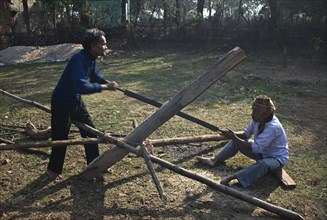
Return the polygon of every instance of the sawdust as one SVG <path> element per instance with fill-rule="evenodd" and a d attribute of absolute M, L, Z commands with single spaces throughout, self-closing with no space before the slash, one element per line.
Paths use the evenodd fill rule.
<path fill-rule="evenodd" d="M 16 46 L 10 47 L 0 51 L 0 65 L 8 65 L 26 63 L 35 63 L 56 62 L 65 61 L 69 59 L 73 54 L 82 49 L 82 45 L 78 44 L 66 43 L 67 44 L 62 44 L 47 46 L 40 47 L 32 46 Z"/>

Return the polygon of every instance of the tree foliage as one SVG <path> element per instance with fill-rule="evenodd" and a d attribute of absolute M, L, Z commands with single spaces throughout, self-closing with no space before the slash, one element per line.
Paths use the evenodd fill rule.
<path fill-rule="evenodd" d="M 97 26 L 111 33 L 115 33 L 128 41 L 141 43 L 145 41 L 150 42 L 161 40 L 172 42 L 195 43 L 202 45 L 218 42 L 222 45 L 234 44 L 250 46 L 267 45 L 278 47 L 283 45 L 292 46 L 293 42 L 300 43 L 304 46 L 310 47 L 314 44 L 319 44 L 320 49 L 326 46 L 326 16 L 327 0 L 316 0 L 312 1 L 302 0 L 199 0 L 136 0 L 130 1 L 130 22 L 122 22 L 119 28 L 109 25 L 103 26 L 99 23 L 94 23 L 94 13 L 92 14 L 90 8 L 90 1 L 86 0 L 39 0 L 35 2 L 39 9 L 37 13 L 39 23 L 31 24 L 26 20 L 32 32 L 38 29 L 40 33 L 49 33 L 56 36 L 54 41 L 75 41 L 78 34 L 86 28 Z"/>

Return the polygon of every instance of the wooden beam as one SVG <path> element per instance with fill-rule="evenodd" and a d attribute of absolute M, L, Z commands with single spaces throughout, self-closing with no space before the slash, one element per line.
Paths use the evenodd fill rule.
<path fill-rule="evenodd" d="M 143 157 L 153 180 L 156 186 L 156 188 L 159 194 L 161 200 L 165 202 L 167 201 L 167 198 L 165 194 L 164 193 L 163 189 L 159 180 L 156 173 L 151 160 L 149 153 L 144 144 L 142 144 L 141 147 L 142 153 L 142 157 Z M 134 129 L 138 126 L 138 122 L 134 119 L 132 125 Z M 153 145 L 151 145 L 152 147 L 153 149 Z"/>
<path fill-rule="evenodd" d="M 151 160 L 150 155 L 147 150 L 145 146 L 143 145 L 141 145 L 141 148 L 142 156 L 144 159 L 149 171 L 154 182 L 156 186 L 156 188 L 159 194 L 161 200 L 165 201 L 166 203 L 167 199 L 166 195 L 165 195 L 160 182 L 158 178 L 154 168 Z"/>
<path fill-rule="evenodd" d="M 229 52 L 221 58 L 203 74 L 196 79 L 189 85 L 178 93 L 176 95 L 166 102 L 153 114 L 137 127 L 125 138 L 126 142 L 134 146 L 138 145 L 141 143 L 163 124 L 175 115 L 194 100 L 212 85 L 221 78 L 230 70 L 243 60 L 246 56 L 243 50 L 237 47 Z M 102 154 L 89 164 L 82 174 L 86 179 L 90 179 L 103 172 L 126 156 L 129 152 L 124 149 L 115 146 Z"/>
<path fill-rule="evenodd" d="M 77 139 L 64 140 L 50 141 L 38 141 L 24 142 L 20 142 L 8 144 L 0 147 L 0 151 L 3 150 L 15 150 L 33 148 L 38 148 L 53 147 L 57 147 L 71 145 L 87 144 L 91 144 L 104 143 L 104 142 L 99 140 L 96 138 L 81 138 Z"/>
<path fill-rule="evenodd" d="M 158 146 L 173 145 L 180 144 L 197 143 L 204 142 L 219 141 L 226 140 L 228 139 L 224 136 L 219 134 L 212 134 L 208 135 L 203 135 L 184 137 L 167 138 L 163 139 L 148 139 L 149 142 L 154 146 Z"/>
<path fill-rule="evenodd" d="M 40 109 L 48 113 L 51 113 L 51 109 L 41 104 L 34 101 L 28 100 L 14 95 L 1 89 L 0 88 L 0 93 L 1 93 L 9 97 L 17 100 L 26 104 L 28 104 Z"/>

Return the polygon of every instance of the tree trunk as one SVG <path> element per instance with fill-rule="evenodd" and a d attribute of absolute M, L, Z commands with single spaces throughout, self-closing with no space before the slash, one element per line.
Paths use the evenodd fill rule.
<path fill-rule="evenodd" d="M 238 21 L 238 27 L 240 24 L 241 18 L 243 14 L 242 8 L 243 2 L 242 4 L 242 0 L 239 0 L 238 13 L 237 19 Z"/>
<path fill-rule="evenodd" d="M 167 16 L 168 14 L 168 9 L 169 11 L 167 3 L 168 4 L 166 1 L 168 0 L 163 0 L 163 8 L 164 10 L 163 15 L 164 31 L 164 35 L 166 40 L 167 34 L 167 22 L 168 16 Z"/>
<path fill-rule="evenodd" d="M 126 22 L 126 0 L 122 0 L 121 7 L 122 12 L 121 19 L 121 24 L 125 24 Z"/>
<path fill-rule="evenodd" d="M 26 31 L 29 35 L 31 29 L 30 26 L 30 20 L 29 11 L 28 4 L 28 0 L 22 0 L 23 4 L 24 15 L 24 19 L 26 27 Z"/>
<path fill-rule="evenodd" d="M 270 10 L 271 16 L 269 20 L 269 30 L 273 33 L 275 33 L 277 25 L 278 14 L 277 7 L 277 0 L 268 0 L 268 2 Z"/>
<path fill-rule="evenodd" d="M 205 0 L 198 0 L 197 3 L 197 15 L 202 18 L 203 18 L 203 12 Z"/>
<path fill-rule="evenodd" d="M 175 15 L 175 19 L 174 19 L 177 26 L 177 29 L 179 29 L 180 23 L 180 9 L 181 11 L 179 1 L 181 0 L 176 0 L 176 8 Z"/>

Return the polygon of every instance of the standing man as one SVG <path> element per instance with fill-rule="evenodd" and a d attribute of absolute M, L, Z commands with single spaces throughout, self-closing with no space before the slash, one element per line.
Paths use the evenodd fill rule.
<path fill-rule="evenodd" d="M 83 41 L 82 43 L 83 49 L 71 57 L 62 75 L 53 92 L 51 102 L 51 118 L 52 140 L 67 140 L 72 120 L 75 120 L 93 127 L 94 125 L 82 99 L 82 94 L 90 94 L 100 92 L 103 90 L 115 90 L 118 86 L 117 82 L 105 80 L 99 73 L 96 63 L 96 59 L 100 56 L 104 56 L 107 49 L 107 43 L 104 32 L 96 28 L 87 30 L 83 37 Z M 61 147 L 53 147 L 47 169 L 47 173 L 50 179 L 54 179 L 62 173 L 66 150 L 66 146 Z M 85 149 L 87 164 L 91 163 L 95 158 L 99 156 L 99 148 L 97 144 L 84 145 Z M 97 137 L 82 129 L 79 130 L 82 137 Z"/>
<path fill-rule="evenodd" d="M 252 105 L 252 119 L 245 130 L 242 132 L 234 132 L 229 129 L 221 133 L 230 140 L 218 154 L 211 158 L 197 157 L 198 161 L 213 167 L 218 163 L 222 163 L 226 160 L 234 156 L 239 151 L 246 156 L 257 161 L 254 164 L 222 179 L 221 184 L 227 185 L 232 180 L 237 179 L 240 184 L 244 187 L 250 186 L 269 171 L 280 169 L 288 162 L 289 155 L 288 150 L 288 144 L 286 135 L 282 125 L 274 113 L 276 109 L 272 100 L 266 96 L 257 96 Z M 248 139 L 254 134 L 254 140 L 250 140 Z"/>

